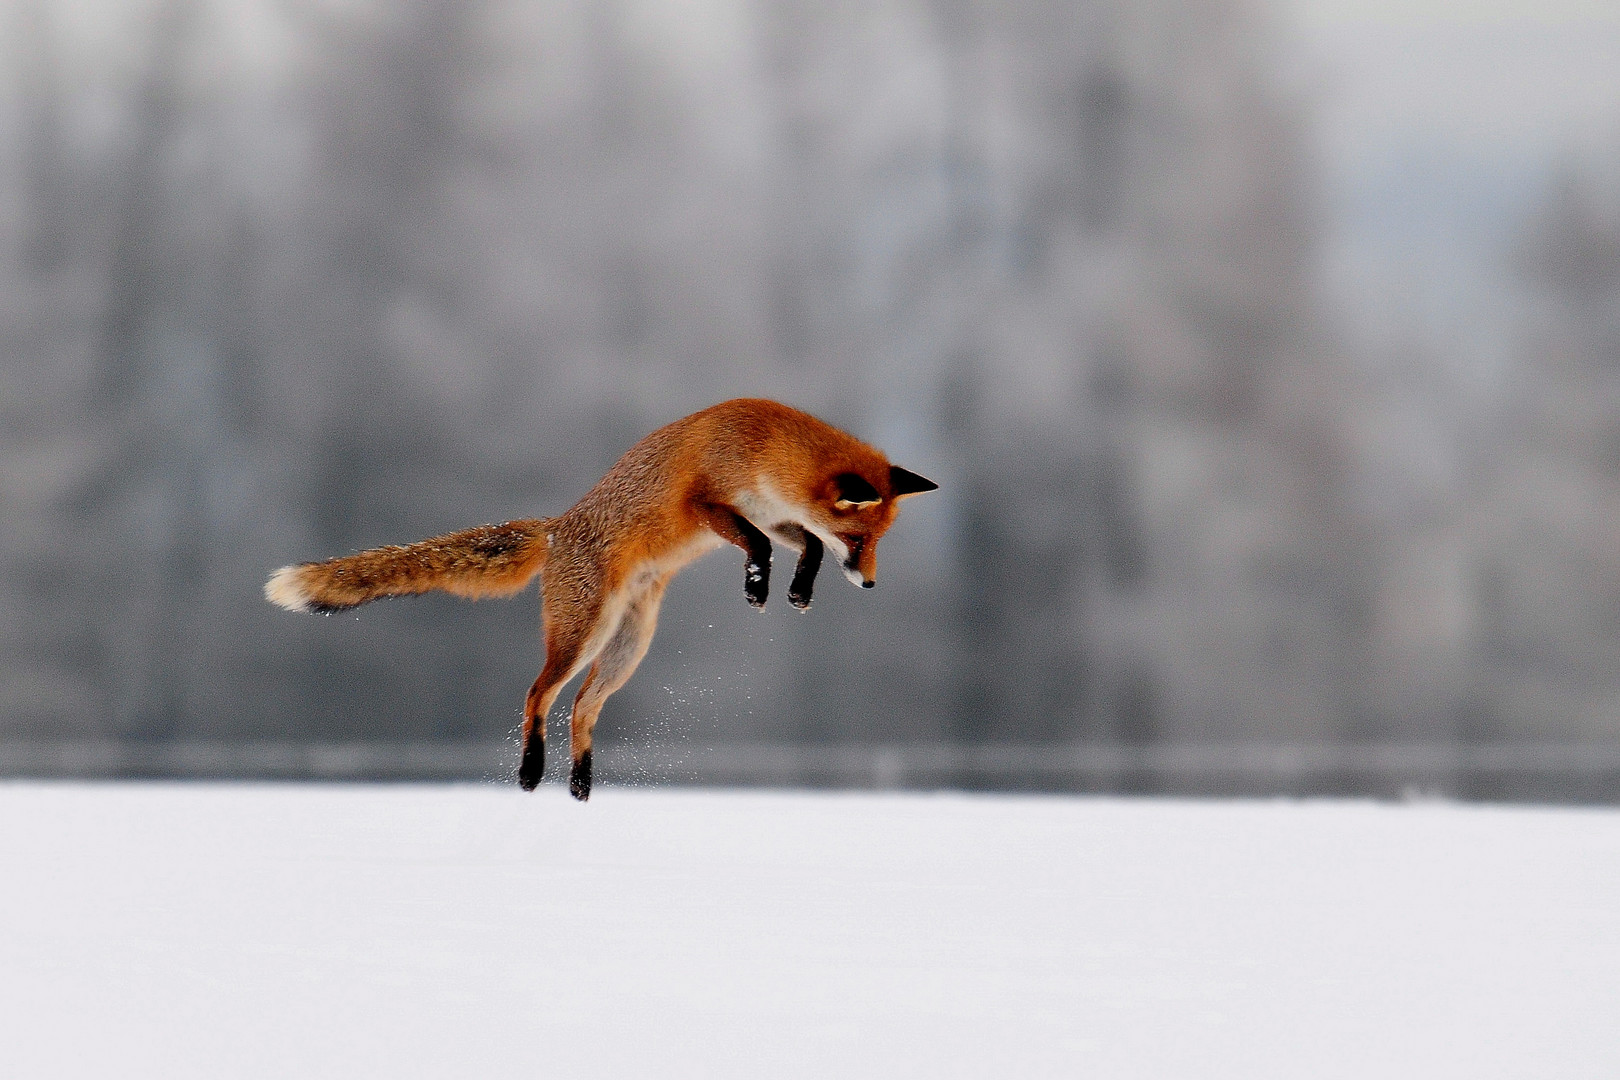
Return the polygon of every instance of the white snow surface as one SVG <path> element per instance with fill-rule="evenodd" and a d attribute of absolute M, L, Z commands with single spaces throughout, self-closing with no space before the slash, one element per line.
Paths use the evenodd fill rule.
<path fill-rule="evenodd" d="M 490 1075 L 613 1077 L 1568 1078 L 1620 1076 L 1620 811 L 1351 802 L 1226 802 L 944 795 L 853 795 L 602 788 L 583 806 L 549 786 L 530 797 L 503 786 L 123 785 L 0 783 L 0 1075 L 7 1077 L 467 1077 Z"/>

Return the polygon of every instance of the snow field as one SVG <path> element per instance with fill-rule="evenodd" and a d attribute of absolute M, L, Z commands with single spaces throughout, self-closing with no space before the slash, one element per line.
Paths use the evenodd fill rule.
<path fill-rule="evenodd" d="M 490 1074 L 655 1077 L 1554 1077 L 1620 1077 L 1620 811 L 1329 802 L 1240 802 L 678 791 L 605 787 L 580 806 L 549 785 L 531 797 L 505 786 L 93 785 L 0 783 L 0 1077 L 467 1077 Z"/>

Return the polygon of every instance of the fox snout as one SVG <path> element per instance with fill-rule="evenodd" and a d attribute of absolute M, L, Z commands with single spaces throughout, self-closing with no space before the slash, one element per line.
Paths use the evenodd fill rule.
<path fill-rule="evenodd" d="M 876 561 L 875 553 L 876 543 L 865 536 L 857 535 L 848 535 L 840 537 L 846 547 L 847 555 L 841 562 L 841 568 L 848 581 L 862 588 L 867 589 L 875 588 Z"/>

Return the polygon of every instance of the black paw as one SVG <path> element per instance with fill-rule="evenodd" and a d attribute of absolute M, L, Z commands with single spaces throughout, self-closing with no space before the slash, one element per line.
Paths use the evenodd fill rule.
<path fill-rule="evenodd" d="M 590 750 L 586 750 L 573 764 L 570 775 L 569 786 L 570 793 L 574 799 L 582 802 L 588 800 L 592 785 L 592 756 Z"/>
<path fill-rule="evenodd" d="M 745 576 L 745 597 L 749 604 L 757 608 L 763 608 L 767 602 L 769 580 L 763 568 L 758 563 L 750 562 L 746 565 Z"/>
<path fill-rule="evenodd" d="M 806 531 L 802 534 L 803 551 L 790 584 L 788 594 L 789 602 L 802 613 L 810 608 L 813 586 L 822 560 L 824 549 L 822 542 L 813 534 Z"/>
<path fill-rule="evenodd" d="M 545 747 L 544 740 L 539 738 L 530 738 L 524 747 L 518 774 L 520 785 L 524 791 L 533 791 L 539 784 L 543 776 L 545 763 Z"/>

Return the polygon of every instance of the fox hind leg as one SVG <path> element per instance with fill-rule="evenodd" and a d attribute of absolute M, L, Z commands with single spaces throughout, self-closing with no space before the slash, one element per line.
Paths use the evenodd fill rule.
<path fill-rule="evenodd" d="M 613 635 L 590 668 L 575 700 L 570 721 L 571 764 L 570 792 L 576 800 L 588 800 L 592 785 L 592 745 L 594 726 L 606 699 L 625 684 L 646 654 L 653 636 L 663 594 L 668 581 L 666 576 L 647 587 L 629 601 Z"/>
<path fill-rule="evenodd" d="M 547 607 L 545 619 L 546 657 L 542 671 L 530 689 L 525 703 L 519 781 L 524 791 L 532 791 L 541 782 L 545 764 L 545 728 L 547 715 L 563 687 L 590 659 L 585 650 L 600 617 L 600 607 L 591 608 L 579 603 L 569 604 L 560 598 L 556 604 L 548 595 L 545 601 Z"/>
<path fill-rule="evenodd" d="M 547 691 L 550 682 L 544 674 L 531 686 L 526 702 L 521 742 L 522 747 L 518 774 L 520 785 L 524 791 L 532 791 L 540 784 L 545 768 L 545 721 L 549 706 Z M 553 702 L 557 692 L 553 689 L 548 696 Z"/>

